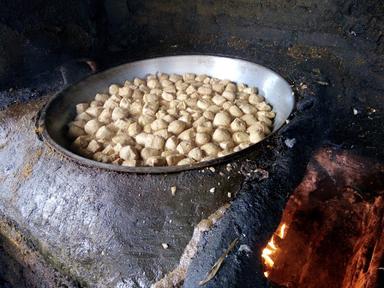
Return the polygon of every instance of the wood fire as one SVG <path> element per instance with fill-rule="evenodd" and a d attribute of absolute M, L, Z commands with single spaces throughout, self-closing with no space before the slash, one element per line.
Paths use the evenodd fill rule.
<path fill-rule="evenodd" d="M 328 149 L 320 149 L 314 156 L 308 166 L 307 173 L 302 182 L 291 195 L 283 212 L 280 224 L 261 254 L 264 264 L 264 274 L 268 281 L 281 287 L 314 288 L 338 287 L 342 288 L 361 287 L 370 288 L 383 287 L 384 279 L 383 269 L 384 257 L 384 176 L 384 165 L 374 160 L 355 155 L 348 151 Z"/>
<path fill-rule="evenodd" d="M 286 235 L 287 229 L 287 224 L 283 223 L 279 225 L 279 226 L 275 233 L 272 236 L 266 247 L 262 250 L 262 256 L 266 270 L 264 273 L 265 277 L 269 277 L 269 271 L 273 268 L 274 264 L 274 260 L 273 259 L 276 255 L 279 249 L 279 248 L 275 242 L 275 237 L 277 237 L 281 239 L 284 239 Z"/>

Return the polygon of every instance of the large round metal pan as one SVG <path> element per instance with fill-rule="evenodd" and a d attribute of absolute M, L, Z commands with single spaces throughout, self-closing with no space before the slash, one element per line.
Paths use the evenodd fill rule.
<path fill-rule="evenodd" d="M 256 86 L 259 90 L 259 94 L 263 95 L 272 106 L 276 114 L 273 132 L 276 132 L 284 123 L 294 108 L 294 97 L 289 84 L 280 76 L 271 70 L 258 64 L 239 59 L 225 57 L 205 55 L 189 55 L 187 56 L 174 56 L 153 58 L 129 63 L 92 75 L 81 81 L 63 90 L 55 95 L 42 110 L 38 122 L 39 129 L 45 141 L 57 151 L 83 165 L 123 172 L 146 173 L 168 173 L 205 167 L 228 161 L 234 158 L 249 153 L 258 148 L 258 143 L 238 152 L 219 158 L 191 165 L 155 167 L 128 167 L 98 162 L 78 155 L 70 150 L 70 142 L 67 136 L 67 125 L 76 115 L 75 105 L 82 102 L 91 101 L 98 92 L 106 92 L 111 83 L 122 83 L 126 80 L 136 77 L 143 77 L 150 73 L 162 72 L 182 74 L 188 72 L 199 74 L 205 74 L 215 77 L 245 83 L 252 86 Z"/>

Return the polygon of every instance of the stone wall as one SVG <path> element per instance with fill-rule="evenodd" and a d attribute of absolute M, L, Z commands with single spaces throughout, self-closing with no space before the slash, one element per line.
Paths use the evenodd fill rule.
<path fill-rule="evenodd" d="M 364 50 L 379 54 L 384 52 L 383 21 L 384 5 L 381 1 L 333 0 L 322 1 L 288 0 L 270 0 L 264 1 L 242 0 L 222 1 L 204 0 L 190 1 L 176 0 L 162 1 L 150 0 L 144 1 L 130 0 L 89 1 L 61 0 L 54 1 L 44 0 L 29 1 L 23 0 L 2 0 L 0 12 L 0 90 L 33 86 L 39 88 L 44 80 L 40 75 L 52 71 L 58 66 L 72 59 L 88 57 L 104 60 L 112 52 L 139 53 L 161 46 L 173 47 L 182 46 L 186 50 L 200 51 L 202 47 L 222 43 L 223 48 L 216 52 L 225 53 L 228 49 L 237 48 L 237 53 L 240 57 L 250 44 L 255 42 L 288 47 L 299 44 L 329 47 L 336 46 L 346 46 L 349 42 Z"/>
<path fill-rule="evenodd" d="M 51 70 L 62 63 L 72 58 L 91 56 L 100 52 L 100 48 L 104 46 L 105 25 L 103 25 L 102 2 L 96 1 L 56 0 L 58 1 L 40 0 L 31 1 L 25 0 L 2 0 L 0 12 L 0 88 L 11 88 L 33 85 L 29 80 L 44 72 Z"/>
<path fill-rule="evenodd" d="M 222 38 L 234 37 L 251 40 L 272 41 L 286 41 L 287 43 L 304 40 L 306 33 L 329 34 L 329 42 L 334 34 L 347 38 L 360 37 L 367 40 L 374 46 L 378 40 L 382 46 L 384 40 L 380 38 L 380 28 L 383 28 L 382 17 L 384 10 L 384 5 L 376 1 L 330 0 L 326 1 L 302 0 L 271 0 L 263 1 L 257 0 L 217 1 L 209 0 L 185 1 L 181 0 L 161 1 L 127 1 L 123 4 L 121 0 L 114 0 L 106 2 L 106 10 L 108 15 L 110 31 L 120 31 L 110 36 L 114 44 L 119 44 L 121 48 L 129 48 L 131 40 L 144 39 L 151 42 L 155 42 L 160 40 L 173 42 L 177 44 L 180 40 L 187 40 L 203 39 L 207 37 Z"/>

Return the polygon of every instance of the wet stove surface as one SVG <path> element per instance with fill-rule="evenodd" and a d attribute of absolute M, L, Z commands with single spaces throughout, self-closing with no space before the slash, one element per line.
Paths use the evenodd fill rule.
<path fill-rule="evenodd" d="M 14 256 L 37 271 L 30 277 L 42 287 L 49 287 L 56 283 L 65 283 L 69 286 L 128 287 L 146 287 L 175 268 L 184 249 L 191 237 L 194 225 L 208 216 L 225 203 L 231 202 L 231 206 L 224 216 L 203 238 L 199 244 L 196 256 L 190 266 L 183 286 L 195 287 L 234 239 L 238 238 L 239 242 L 214 279 L 207 283 L 204 287 L 252 287 L 264 287 L 268 285 L 262 274 L 260 252 L 277 226 L 283 209 L 289 195 L 301 180 L 311 153 L 319 146 L 326 145 L 347 149 L 383 160 L 382 142 L 384 125 L 382 96 L 384 91 L 384 82 L 372 63 L 365 60 L 357 50 L 321 49 L 313 47 L 295 47 L 288 49 L 255 44 L 246 51 L 236 47 L 202 46 L 204 52 L 238 55 L 271 68 L 278 72 L 292 84 L 298 101 L 297 108 L 289 123 L 274 136 L 266 141 L 250 155 L 231 163 L 232 169 L 227 169 L 226 164 L 215 166 L 214 172 L 208 169 L 196 170 L 164 175 L 148 175 L 124 174 L 82 167 L 50 150 L 36 136 L 34 122 L 37 113 L 49 96 L 10 106 L 0 112 L 0 210 L 2 230 L 9 242 L 25 252 Z M 174 49 L 159 47 L 159 51 L 149 51 L 140 56 L 146 56 Z M 247 253 L 238 249 L 241 244 L 249 245 L 251 252 Z M 170 187 L 176 185 L 176 195 L 172 197 Z M 163 249 L 161 243 L 169 243 L 169 249 Z M 213 194 L 208 191 L 213 187 L 217 188 Z M 228 191 L 235 197 L 228 198 Z"/>

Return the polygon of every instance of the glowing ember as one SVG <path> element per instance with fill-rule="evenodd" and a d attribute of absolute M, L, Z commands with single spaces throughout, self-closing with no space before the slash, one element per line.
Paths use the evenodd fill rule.
<path fill-rule="evenodd" d="M 266 267 L 266 270 L 270 270 L 273 268 L 274 264 L 274 260 L 272 259 L 276 254 L 278 247 L 275 243 L 274 237 L 277 237 L 283 240 L 286 235 L 287 227 L 288 226 L 284 223 L 280 225 L 280 226 L 272 236 L 266 247 L 262 250 L 262 254 L 261 257 L 263 258 L 265 267 Z M 269 271 L 264 271 L 264 276 L 268 278 L 268 277 L 270 273 Z"/>

